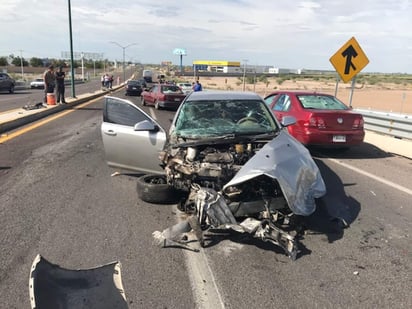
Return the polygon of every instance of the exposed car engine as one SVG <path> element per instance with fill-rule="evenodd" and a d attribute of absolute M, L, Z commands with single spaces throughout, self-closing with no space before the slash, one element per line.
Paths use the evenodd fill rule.
<path fill-rule="evenodd" d="M 164 152 L 161 155 L 161 159 L 164 164 L 168 183 L 177 189 L 189 193 L 192 189 L 194 185 L 204 188 L 208 188 L 217 191 L 221 191 L 224 185 L 229 182 L 245 163 L 251 159 L 265 144 L 263 141 L 258 143 L 250 143 L 222 144 L 210 146 L 206 145 L 191 147 L 172 149 L 172 153 Z M 286 201 L 284 197 L 277 181 L 269 177 L 261 176 L 245 183 L 227 188 L 223 193 L 225 199 L 235 217 L 253 216 L 260 217 L 262 212 L 267 211 L 271 213 L 281 209 L 285 212 L 289 212 Z M 194 211 L 194 199 L 188 194 L 180 203 L 179 208 L 184 211 L 189 212 Z"/>
<path fill-rule="evenodd" d="M 250 143 L 246 144 L 223 144 L 210 146 L 206 145 L 173 149 L 169 153 L 165 152 L 161 152 L 161 160 L 164 164 L 169 184 L 180 190 L 190 191 L 192 184 L 196 183 L 202 187 L 211 188 L 217 191 L 221 190 L 224 184 L 226 184 L 255 153 L 265 145 L 262 143 Z"/>

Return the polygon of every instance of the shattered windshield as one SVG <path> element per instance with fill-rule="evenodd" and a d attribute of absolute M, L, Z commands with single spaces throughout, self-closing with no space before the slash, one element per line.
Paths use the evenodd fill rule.
<path fill-rule="evenodd" d="M 340 110 L 345 110 L 349 109 L 345 104 L 341 102 L 336 98 L 332 96 L 322 95 L 308 95 L 304 94 L 306 95 L 297 95 L 298 98 L 303 108 L 307 109 Z"/>
<path fill-rule="evenodd" d="M 198 138 L 206 138 L 217 137 L 229 134 L 239 135 L 272 133 L 279 129 L 271 113 L 268 109 L 263 101 L 255 100 L 211 100 L 209 101 L 188 101 L 182 107 L 176 121 L 174 130 L 170 134 L 175 137 L 182 137 L 195 139 Z"/>

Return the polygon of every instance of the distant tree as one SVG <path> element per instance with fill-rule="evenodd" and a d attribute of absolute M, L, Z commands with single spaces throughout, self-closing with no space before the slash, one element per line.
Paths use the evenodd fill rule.
<path fill-rule="evenodd" d="M 258 79 L 259 81 L 265 83 L 265 85 L 268 79 L 266 75 L 261 75 Z"/>
<path fill-rule="evenodd" d="M 21 58 L 18 56 L 16 57 L 14 57 L 12 61 L 12 64 L 16 66 L 21 66 L 21 61 L 23 64 L 23 66 L 27 66 L 29 65 L 28 61 L 23 58 Z"/>
<path fill-rule="evenodd" d="M 44 66 L 43 60 L 40 58 L 32 57 L 29 62 L 32 67 L 40 67 Z"/>
<path fill-rule="evenodd" d="M 57 68 L 59 68 L 61 66 L 64 68 L 67 66 L 65 61 L 63 60 L 57 60 L 53 61 L 54 66 Z"/>
<path fill-rule="evenodd" d="M 8 64 L 8 62 L 7 57 L 0 57 L 0 66 L 7 66 Z"/>
<path fill-rule="evenodd" d="M 95 62 L 95 65 L 96 69 L 101 69 L 105 66 L 104 65 L 103 61 L 99 60 Z"/>

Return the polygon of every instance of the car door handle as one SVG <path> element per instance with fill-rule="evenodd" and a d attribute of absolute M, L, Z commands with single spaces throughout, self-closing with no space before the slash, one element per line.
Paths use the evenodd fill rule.
<path fill-rule="evenodd" d="M 112 130 L 104 130 L 104 132 L 106 135 L 115 136 L 118 134 L 114 131 Z"/>

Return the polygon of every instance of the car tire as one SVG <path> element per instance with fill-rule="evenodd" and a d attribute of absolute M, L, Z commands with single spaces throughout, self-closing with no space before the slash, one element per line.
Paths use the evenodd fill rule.
<path fill-rule="evenodd" d="M 12 93 L 10 94 L 14 93 L 14 85 L 11 85 L 9 89 L 9 93 Z"/>
<path fill-rule="evenodd" d="M 182 195 L 180 191 L 177 190 L 173 187 L 167 184 L 166 177 L 165 175 L 146 174 L 148 175 L 141 176 L 137 180 L 137 193 L 140 199 L 148 203 L 159 204 L 172 204 L 176 203 L 180 200 Z"/>

